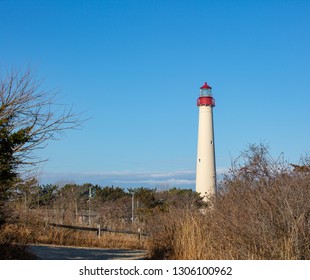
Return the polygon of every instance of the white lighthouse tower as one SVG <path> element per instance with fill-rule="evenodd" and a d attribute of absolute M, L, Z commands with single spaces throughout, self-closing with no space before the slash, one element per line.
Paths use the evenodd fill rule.
<path fill-rule="evenodd" d="M 206 201 L 215 194 L 216 188 L 216 176 L 215 153 L 214 139 L 213 116 L 213 108 L 215 105 L 215 101 L 212 95 L 212 89 L 207 83 L 203 83 L 205 84 L 200 88 L 200 95 L 197 100 L 197 105 L 199 109 L 198 141 L 197 154 L 196 182 L 196 190 L 204 199 Z"/>

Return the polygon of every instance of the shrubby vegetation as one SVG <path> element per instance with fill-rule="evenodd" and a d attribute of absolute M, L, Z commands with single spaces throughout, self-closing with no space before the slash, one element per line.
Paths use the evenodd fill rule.
<path fill-rule="evenodd" d="M 17 220 L 29 223 L 50 221 L 67 224 L 93 225 L 98 224 L 105 228 L 140 230 L 149 234 L 149 238 L 140 243 L 133 239 L 129 241 L 123 236 L 121 240 L 115 235 L 106 234 L 105 241 L 100 243 L 94 237 L 87 242 L 85 237 L 75 235 L 73 243 L 71 233 L 64 231 L 53 234 L 46 242 L 61 240 L 62 244 L 82 244 L 90 246 L 112 246 L 148 249 L 152 258 L 159 259 L 310 259 L 310 173 L 307 168 L 296 168 L 308 165 L 290 165 L 281 157 L 275 160 L 270 155 L 265 145 L 250 145 L 233 164 L 232 168 L 219 184 L 217 194 L 210 203 L 206 204 L 202 202 L 198 194 L 191 190 L 174 188 L 160 191 L 142 187 L 131 189 L 109 186 L 101 187 L 97 185 L 86 184 L 82 185 L 68 184 L 60 188 L 52 185 L 34 186 L 26 191 L 21 187 L 11 199 L 12 212 Z M 308 159 L 304 156 L 302 163 L 309 163 Z M 37 240 L 44 241 L 43 236 L 36 236 Z M 30 230 L 27 238 L 35 236 Z M 11 233 L 16 231 L 16 227 Z"/>
<path fill-rule="evenodd" d="M 30 184 L 19 183 L 16 187 L 11 189 L 8 207 L 7 211 L 11 212 L 9 220 L 20 219 L 24 221 L 36 221 L 58 223 L 70 225 L 84 225 L 93 226 L 99 224 L 103 227 L 107 227 L 116 229 L 132 227 L 144 228 L 148 226 L 148 217 L 152 217 L 155 213 L 166 212 L 171 207 L 181 208 L 186 207 L 200 207 L 203 203 L 199 195 L 190 189 L 181 189 L 173 188 L 158 192 L 156 189 L 140 187 L 131 189 L 125 189 L 120 187 L 108 186 L 102 187 L 88 183 L 83 185 L 73 184 L 66 184 L 62 187 L 55 185 L 36 185 L 34 181 Z"/>
<path fill-rule="evenodd" d="M 173 259 L 310 259 L 310 175 L 309 168 L 297 168 L 284 161 L 283 157 L 272 159 L 265 145 L 250 145 L 234 163 L 229 173 L 219 185 L 219 190 L 211 208 L 207 208 L 203 211 L 188 207 L 181 209 L 171 208 L 169 212 L 159 218 L 157 231 L 152 238 L 152 250 L 154 257 Z M 310 163 L 306 156 L 301 163 Z"/>
<path fill-rule="evenodd" d="M 157 217 L 162 214 L 167 213 L 171 207 L 181 209 L 185 207 L 192 207 L 196 208 L 203 204 L 199 195 L 191 190 L 179 189 L 175 188 L 158 192 L 154 189 L 141 187 L 133 189 L 124 189 L 119 187 L 109 186 L 102 187 L 88 183 L 83 185 L 67 184 L 61 187 L 56 185 L 45 185 L 39 186 L 35 184 L 26 186 L 22 184 L 11 190 L 11 194 L 7 210 L 10 214 L 2 231 L 2 235 L 5 239 L 22 244 L 35 243 L 43 243 L 63 245 L 128 248 L 141 248 L 148 249 L 151 238 L 138 239 L 138 235 L 129 235 L 118 233 L 105 232 L 104 229 L 123 231 L 141 232 L 153 235 L 153 230 L 159 226 Z M 79 226 L 96 228 L 100 225 L 102 231 L 101 238 L 97 237 L 95 232 L 84 232 L 54 227 L 50 224 Z"/>

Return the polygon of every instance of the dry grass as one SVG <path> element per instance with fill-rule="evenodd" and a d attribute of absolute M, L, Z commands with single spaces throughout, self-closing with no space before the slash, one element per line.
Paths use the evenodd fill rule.
<path fill-rule="evenodd" d="M 11 244 L 11 239 L 6 236 L 1 229 L 0 234 L 0 259 L 3 260 L 27 260 L 36 259 L 36 257 L 32 254 L 27 251 L 25 246 L 22 244 Z"/>
<path fill-rule="evenodd" d="M 42 223 L 30 224 L 6 224 L 0 234 L 4 244 L 25 244 L 34 243 L 109 248 L 139 248 L 148 249 L 153 259 L 189 259 L 193 260 L 200 259 L 310 259 L 310 174 L 287 173 L 267 178 L 238 178 L 226 179 L 211 209 L 204 209 L 204 213 L 193 206 L 186 208 L 171 207 L 164 212 L 154 212 L 154 215 L 147 225 L 151 235 L 150 240 L 145 240 L 140 244 L 137 236 L 115 233 L 103 233 L 99 240 L 94 232 L 78 231 L 47 226 Z"/>
<path fill-rule="evenodd" d="M 153 258 L 179 259 L 310 259 L 310 175 L 298 175 L 284 176 L 280 175 L 267 183 L 263 180 L 252 182 L 234 180 L 226 182 L 226 189 L 219 194 L 213 208 L 203 214 L 195 209 L 172 209 L 159 218 L 160 227 L 153 231 L 150 249 Z"/>
<path fill-rule="evenodd" d="M 167 204 L 163 207 L 154 207 L 147 210 L 147 215 L 143 215 L 143 224 L 138 225 L 152 235 L 150 239 L 140 243 L 137 236 L 114 233 L 103 233 L 99 240 L 94 232 L 87 232 L 44 226 L 43 219 L 33 211 L 27 211 L 24 216 L 11 215 L 13 221 L 24 221 L 19 224 L 7 223 L 0 233 L 3 243 L 9 244 L 16 243 L 22 244 L 37 243 L 109 248 L 135 248 L 148 249 L 152 259 L 180 259 L 184 260 L 211 259 L 286 259 L 293 260 L 310 259 L 310 173 L 307 168 L 301 173 L 290 169 L 282 162 L 272 159 L 263 145 L 253 146 L 242 155 L 243 159 L 242 165 L 235 165 L 230 176 L 224 179 L 219 192 L 209 208 L 197 209 L 195 202 L 183 204 Z M 119 214 L 113 217 L 113 228 L 118 228 Z"/>
<path fill-rule="evenodd" d="M 146 240 L 139 241 L 137 235 L 131 235 L 107 232 L 102 234 L 99 239 L 94 232 L 79 231 L 68 229 L 56 228 L 39 224 L 34 225 L 16 224 L 7 224 L 3 229 L 1 234 L 8 243 L 29 244 L 39 243 L 44 244 L 64 245 L 73 246 L 87 247 L 110 248 L 117 248 L 140 249 L 145 247 Z"/>

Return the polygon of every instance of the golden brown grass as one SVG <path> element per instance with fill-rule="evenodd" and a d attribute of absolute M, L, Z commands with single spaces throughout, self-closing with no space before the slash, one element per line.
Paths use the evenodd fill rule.
<path fill-rule="evenodd" d="M 140 243 L 136 235 L 121 234 L 119 233 L 102 232 L 100 238 L 97 237 L 95 232 L 90 232 L 59 228 L 52 227 L 41 224 L 26 225 L 21 223 L 19 224 L 7 224 L 2 230 L 2 235 L 4 239 L 11 243 L 26 244 L 32 244 L 37 243 L 44 244 L 65 245 L 72 246 L 89 247 L 112 248 L 121 248 L 136 249 L 144 248 L 146 241 L 144 238 Z"/>
<path fill-rule="evenodd" d="M 37 243 L 112 248 L 138 248 L 149 249 L 150 254 L 153 259 L 242 259 L 310 259 L 310 173 L 307 169 L 301 172 L 296 172 L 283 163 L 273 160 L 269 155 L 267 149 L 261 146 L 251 146 L 249 150 L 242 154 L 243 158 L 243 165 L 236 165 L 231 171 L 231 175 L 226 177 L 221 183 L 219 192 L 209 208 L 197 209 L 195 201 L 182 205 L 182 203 L 174 204 L 165 203 L 165 207 L 153 207 L 147 208 L 147 212 L 141 213 L 141 220 L 132 229 L 139 227 L 150 233 L 150 238 L 140 243 L 137 235 L 130 235 L 103 232 L 99 240 L 94 232 L 89 232 L 46 226 L 37 211 L 26 210 L 22 215 L 12 215 L 11 223 L 7 223 L 0 234 L 5 243 L 17 243 L 22 244 Z M 113 228 L 119 228 L 119 215 L 111 216 L 113 223 Z M 130 228 L 131 224 L 121 224 Z M 23 222 L 16 225 L 17 221 Z M 310 160 L 306 166 L 310 166 Z"/>
<path fill-rule="evenodd" d="M 0 259 L 5 260 L 22 260 L 20 259 L 27 260 L 36 259 L 36 257 L 32 254 L 27 251 L 25 246 L 22 244 L 12 244 L 11 242 L 11 238 L 7 238 L 7 237 L 3 232 L 1 229 L 0 234 Z"/>
<path fill-rule="evenodd" d="M 34 243 L 109 248 L 138 248 L 149 249 L 152 258 L 157 259 L 294 259 L 310 259 L 310 174 L 302 174 L 288 173 L 273 177 L 252 179 L 236 178 L 225 180 L 221 190 L 213 203 L 213 207 L 201 210 L 193 206 L 185 208 L 170 207 L 163 212 L 155 212 L 147 225 L 151 235 L 149 240 L 144 239 L 141 245 L 136 235 L 103 232 L 100 240 L 94 232 L 87 232 L 46 226 L 42 223 L 25 224 L 6 224 L 3 228 L 0 235 L 7 244 L 11 243 L 25 244 Z"/>
<path fill-rule="evenodd" d="M 254 182 L 232 180 L 227 182 L 224 190 L 219 193 L 213 208 L 208 210 L 203 213 L 194 208 L 182 209 L 170 209 L 168 213 L 162 214 L 158 221 L 159 227 L 153 231 L 150 246 L 150 251 L 153 258 L 180 259 L 310 259 L 310 175 L 294 175 L 280 176 L 269 181 L 259 180 Z"/>

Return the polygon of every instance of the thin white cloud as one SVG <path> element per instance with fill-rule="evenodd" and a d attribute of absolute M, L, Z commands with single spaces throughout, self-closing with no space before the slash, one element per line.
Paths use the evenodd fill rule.
<path fill-rule="evenodd" d="M 191 170 L 162 171 L 133 171 L 126 170 L 122 171 L 100 172 L 86 172 L 82 173 L 72 172 L 67 173 L 57 172 L 42 172 L 39 180 L 41 184 L 64 182 L 74 182 L 80 184 L 90 182 L 88 183 L 98 184 L 102 186 L 109 185 L 117 185 L 123 187 L 129 187 L 140 186 L 153 187 L 165 185 L 173 187 L 184 187 L 193 188 L 195 184 L 195 171 Z M 227 172 L 228 168 L 218 168 L 218 174 L 220 175 Z"/>

